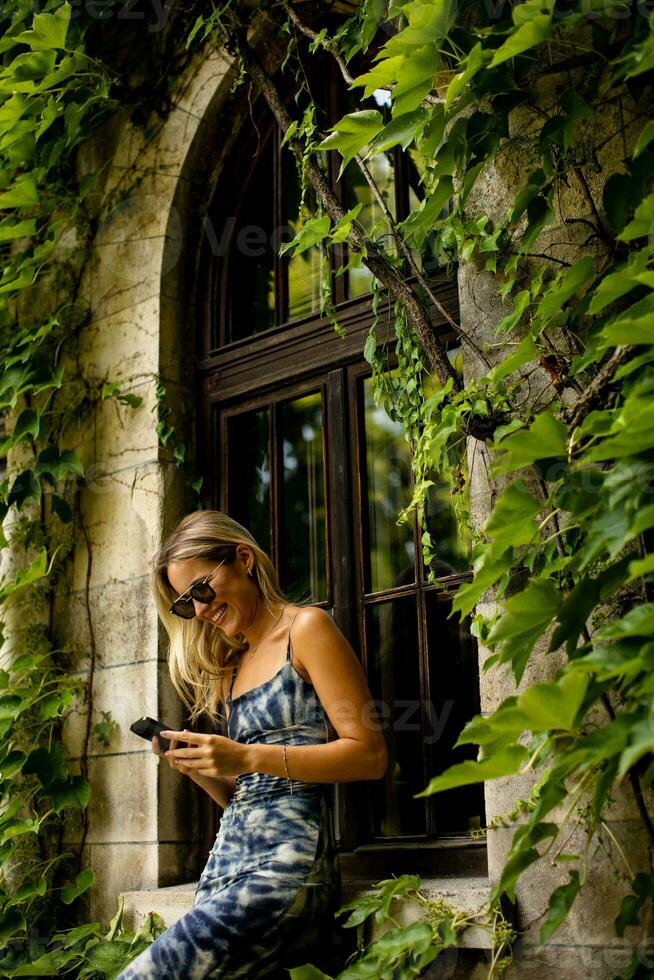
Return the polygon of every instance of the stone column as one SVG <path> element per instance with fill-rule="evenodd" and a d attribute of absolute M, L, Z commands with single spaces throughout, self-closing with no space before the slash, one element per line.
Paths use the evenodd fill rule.
<path fill-rule="evenodd" d="M 543 859 L 522 875 L 517 891 L 517 923 L 521 936 L 516 948 L 516 964 L 507 975 L 511 977 L 563 980 L 581 976 L 609 980 L 624 970 L 630 957 L 628 946 L 641 940 L 636 930 L 627 930 L 626 940 L 618 939 L 612 926 L 623 895 L 630 891 L 628 874 L 608 833 L 603 832 L 592 842 L 587 884 L 567 920 L 544 949 L 538 946 L 538 935 L 552 890 L 569 879 L 566 866 Z M 497 363 L 507 351 L 497 344 L 496 325 L 512 308 L 499 297 L 497 277 L 470 261 L 459 268 L 460 324 Z M 478 179 L 466 206 L 471 220 L 485 213 L 494 221 L 502 221 L 517 192 L 538 161 L 526 159 L 524 147 L 504 150 L 493 167 L 489 167 Z M 583 255 L 583 242 L 588 236 L 588 225 L 566 222 L 564 218 L 595 220 L 585 188 L 572 178 L 568 186 L 561 185 L 555 223 L 544 231 L 533 250 L 571 262 Z M 615 802 L 608 812 L 606 824 L 634 868 L 652 873 L 652 848 L 627 783 L 615 791 Z M 471 475 L 471 508 L 474 527 L 482 529 L 503 486 L 489 476 L 491 457 L 486 445 L 471 438 L 468 453 Z M 587 176 L 589 190 L 601 210 L 601 189 L 608 173 L 619 169 L 624 150 L 622 135 L 610 136 L 620 130 L 619 108 L 608 107 L 600 123 L 607 140 L 597 156 L 602 171 Z M 509 814 L 519 799 L 528 797 L 535 779 L 530 775 L 491 781 L 485 788 L 487 823 L 497 816 Z M 480 673 L 481 713 L 490 714 L 505 698 L 517 692 L 508 668 L 502 666 Z M 488 850 L 491 885 L 497 884 L 517 825 L 488 831 Z M 535 649 L 518 691 L 533 683 L 550 679 L 562 662 L 563 655 L 548 654 L 546 642 Z M 524 110 L 516 110 L 510 118 L 512 134 L 540 127 L 543 120 L 530 120 Z M 469 379 L 487 372 L 477 356 L 464 345 L 464 371 Z M 492 595 L 486 595 L 476 609 L 487 617 L 496 609 Z M 547 386 L 549 379 L 544 372 L 531 378 L 532 393 Z M 569 842 L 566 851 L 580 851 L 585 842 L 581 830 Z M 543 108 L 554 115 L 554 87 L 543 98 Z M 565 804 L 547 818 L 554 821 L 562 820 Z M 480 667 L 490 652 L 480 647 Z M 598 146 L 603 142 L 601 133 L 595 141 Z"/>

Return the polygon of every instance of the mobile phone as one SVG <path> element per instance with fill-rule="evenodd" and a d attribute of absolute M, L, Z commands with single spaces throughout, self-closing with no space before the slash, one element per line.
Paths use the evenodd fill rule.
<path fill-rule="evenodd" d="M 169 750 L 170 745 L 170 740 L 160 736 L 160 732 L 167 730 L 174 730 L 169 726 L 147 716 L 145 716 L 130 725 L 130 730 L 137 735 L 149 741 L 156 735 L 163 751 Z M 180 742 L 179 745 L 182 746 L 188 744 Z"/>

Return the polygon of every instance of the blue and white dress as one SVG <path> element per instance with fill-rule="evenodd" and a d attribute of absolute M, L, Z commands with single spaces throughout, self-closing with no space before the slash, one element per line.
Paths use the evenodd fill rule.
<path fill-rule="evenodd" d="M 195 980 L 208 977 L 230 980 L 287 977 L 284 966 L 302 964 L 312 957 L 312 946 L 329 935 L 340 899 L 341 883 L 334 836 L 330 785 L 292 780 L 292 794 L 287 779 L 257 772 L 238 775 L 235 790 L 221 818 L 219 831 L 195 893 L 194 906 L 122 972 L 117 980 Z M 271 679 L 233 699 L 231 688 L 226 702 L 229 706 L 228 737 L 245 744 L 305 745 L 327 742 L 328 732 L 324 710 L 313 686 L 299 675 L 292 663 L 289 626 L 286 661 Z"/>

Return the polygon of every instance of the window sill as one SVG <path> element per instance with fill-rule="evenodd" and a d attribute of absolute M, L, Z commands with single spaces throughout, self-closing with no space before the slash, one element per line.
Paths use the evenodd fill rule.
<path fill-rule="evenodd" d="M 192 882 L 176 886 L 125 893 L 124 922 L 129 929 L 138 929 L 147 915 L 154 910 L 159 914 L 168 928 L 192 907 L 197 882 Z M 453 907 L 456 911 L 479 912 L 488 904 L 490 888 L 487 877 L 423 877 L 421 891 L 430 900 L 438 899 Z M 374 883 L 379 880 L 380 875 L 369 877 L 352 877 L 343 871 L 343 903 L 372 892 Z M 458 948 L 487 949 L 491 947 L 490 931 L 473 924 L 461 934 Z M 393 916 L 403 926 L 424 918 L 421 908 L 416 902 L 400 896 L 393 905 Z"/>
<path fill-rule="evenodd" d="M 450 836 L 431 841 L 382 842 L 365 845 L 348 852 L 341 852 L 339 856 L 343 875 L 355 878 L 369 877 L 374 881 L 386 875 L 418 874 L 422 877 L 454 877 L 463 879 L 480 877 L 487 877 L 488 872 L 486 839 L 475 840 L 467 836 Z"/>

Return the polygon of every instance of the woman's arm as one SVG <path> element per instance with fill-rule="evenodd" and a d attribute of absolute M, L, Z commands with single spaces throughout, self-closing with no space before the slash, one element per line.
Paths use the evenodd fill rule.
<path fill-rule="evenodd" d="M 166 759 L 172 769 L 188 776 L 208 794 L 222 808 L 226 807 L 234 791 L 236 781 L 236 777 L 217 777 L 203 776 L 183 764 L 180 760 L 175 760 L 172 756 Z M 166 757 L 159 744 L 158 739 L 155 735 L 152 740 L 152 751 L 159 757 Z M 176 740 L 171 740 L 171 749 L 175 749 L 178 744 Z"/>
<path fill-rule="evenodd" d="M 175 768 L 187 775 L 199 786 L 219 805 L 224 809 L 229 802 L 234 791 L 236 781 L 236 777 L 216 777 L 202 776 L 196 773 L 179 763 Z"/>
<path fill-rule="evenodd" d="M 304 607 L 296 617 L 292 638 L 295 664 L 307 673 L 339 738 L 325 744 L 287 747 L 286 756 L 289 778 L 310 782 L 344 782 L 382 778 L 387 768 L 387 749 L 374 703 L 355 653 L 328 613 L 316 607 Z M 244 745 L 221 736 L 194 734 L 182 736 L 191 743 L 187 749 L 171 749 L 167 755 L 180 761 L 197 775 L 212 777 L 232 775 L 243 772 L 259 772 L 286 777 L 282 745 Z M 163 733 L 180 739 L 182 733 Z"/>
<path fill-rule="evenodd" d="M 307 673 L 339 738 L 324 745 L 288 746 L 285 753 L 290 779 L 316 782 L 344 782 L 382 778 L 387 768 L 387 749 L 374 703 L 360 664 L 351 646 L 326 611 L 316 607 L 305 607 L 296 617 L 292 632 L 292 646 L 295 665 Z M 283 750 L 277 745 L 254 744 L 249 747 L 247 763 L 250 770 L 263 772 L 276 776 L 286 776 Z"/>

